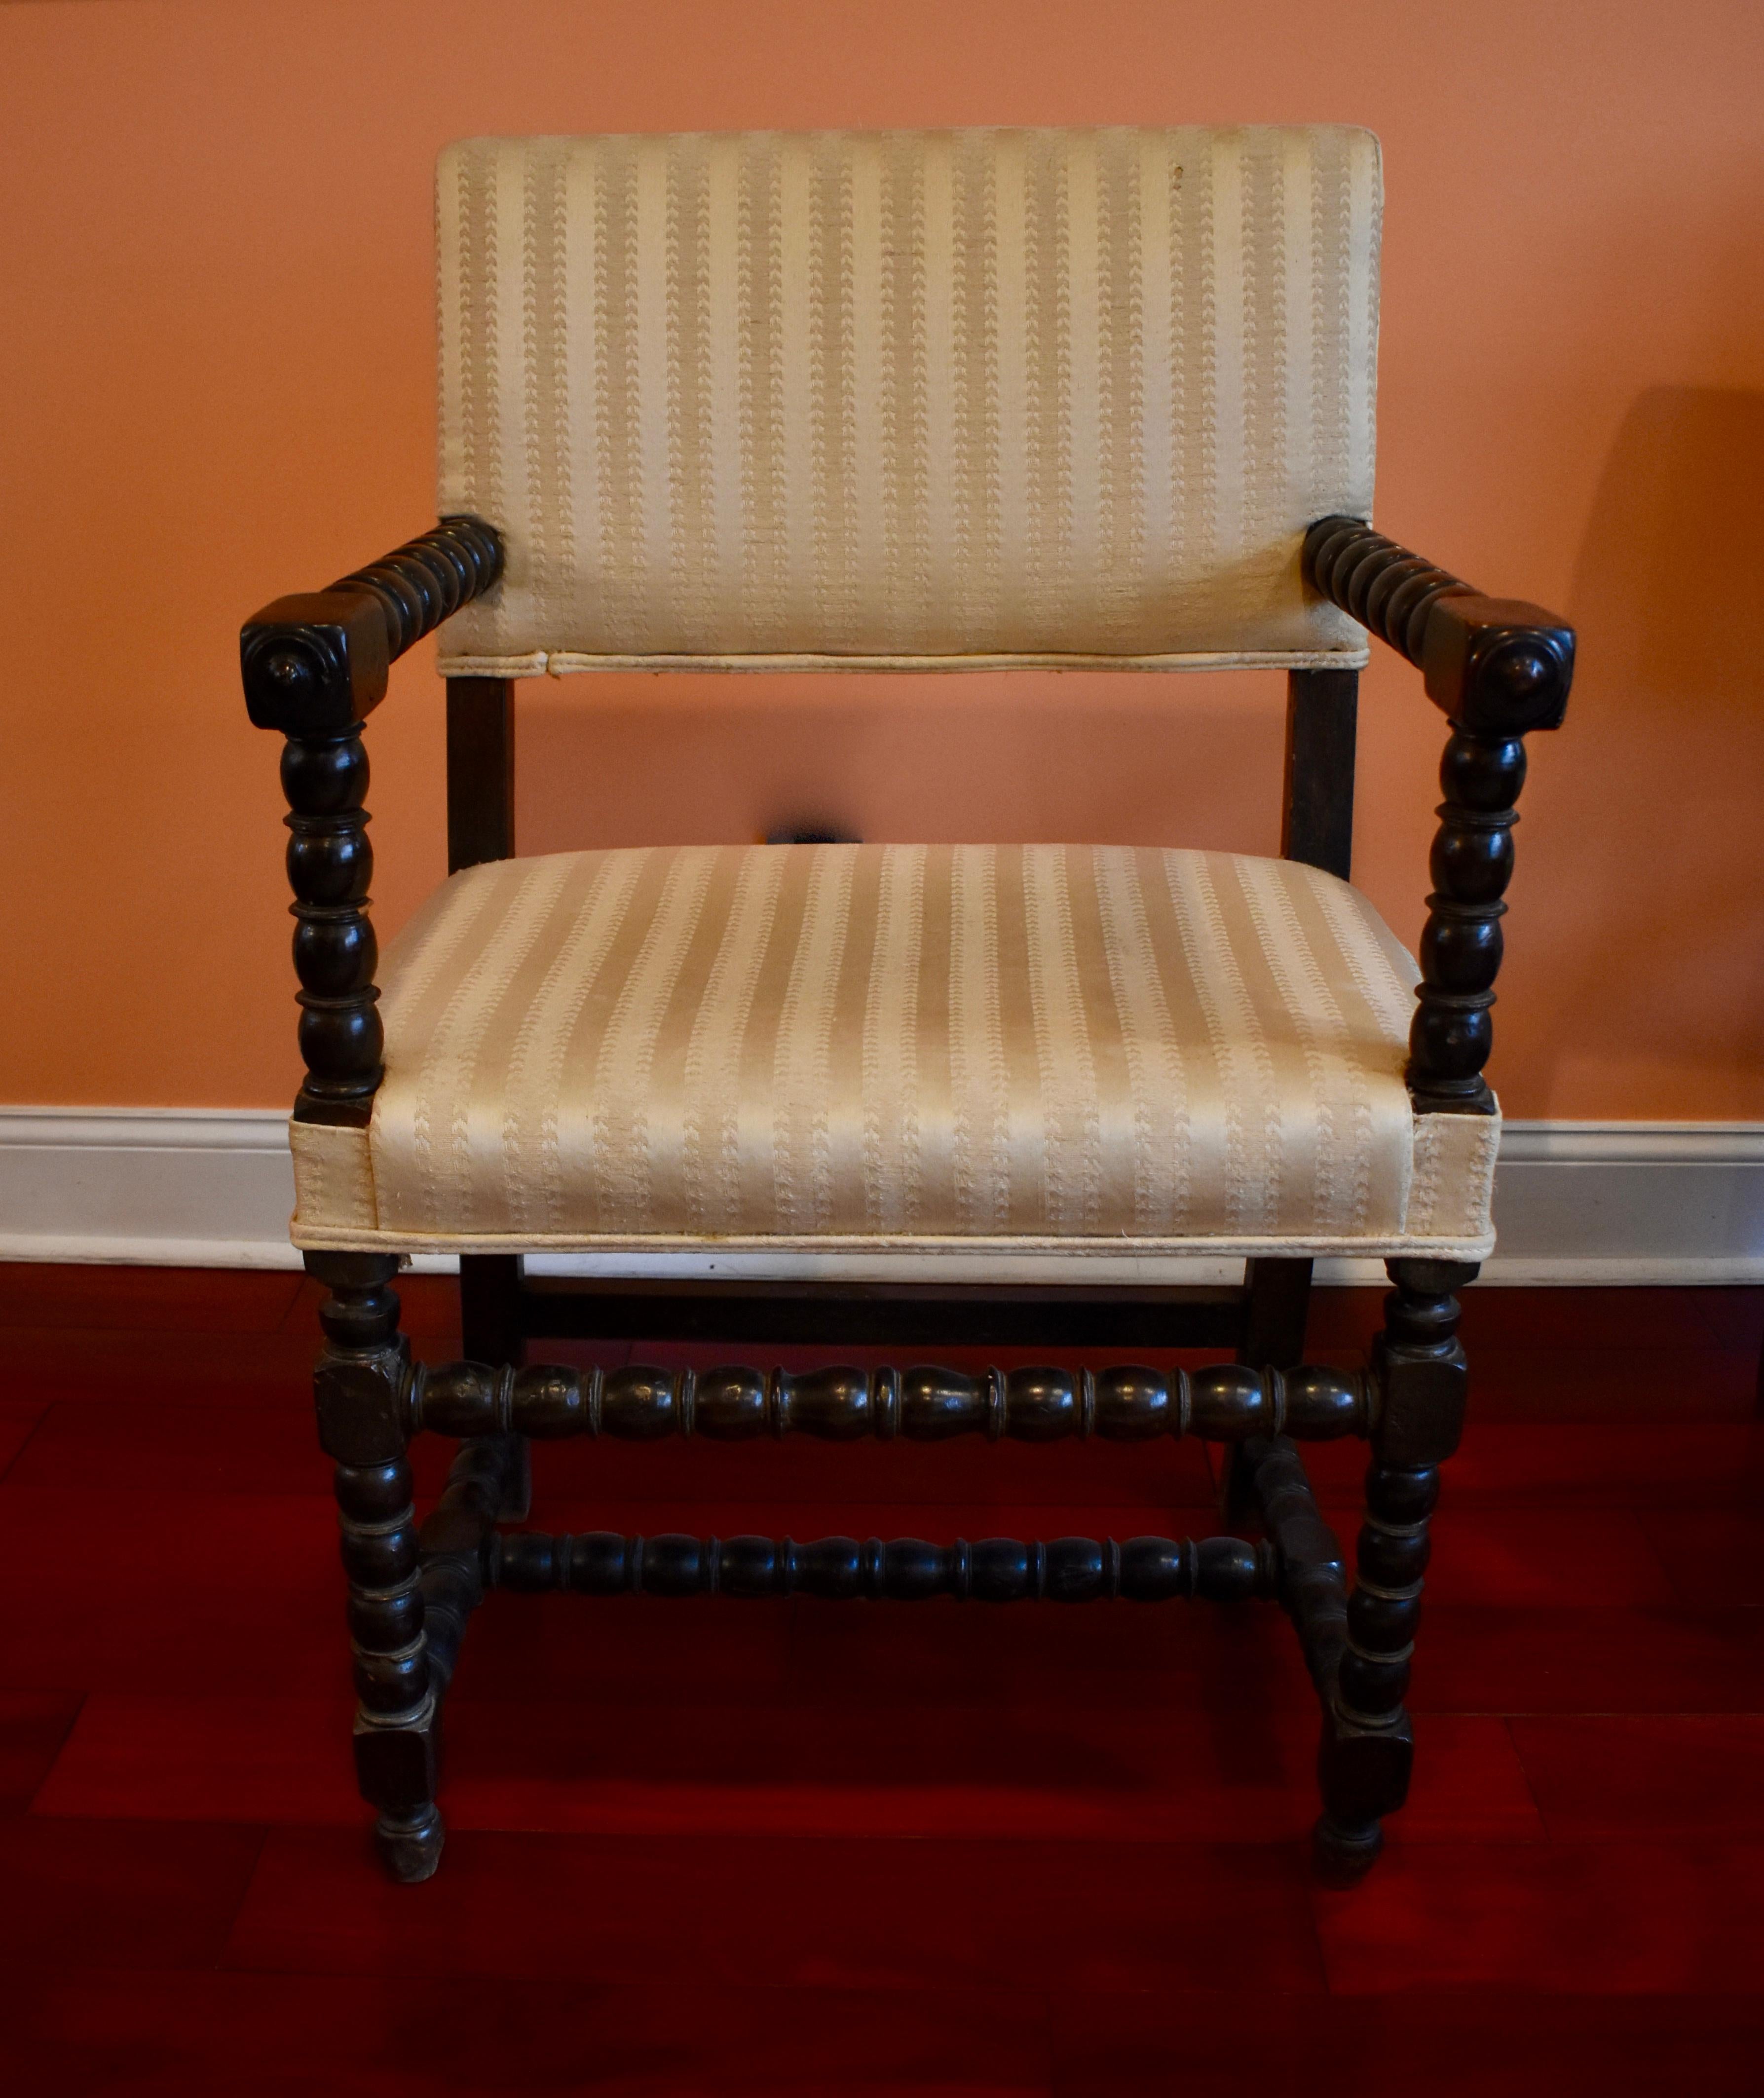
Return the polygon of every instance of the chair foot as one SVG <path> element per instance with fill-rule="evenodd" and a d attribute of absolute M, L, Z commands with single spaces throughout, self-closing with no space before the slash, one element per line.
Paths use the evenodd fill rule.
<path fill-rule="evenodd" d="M 419 1884 L 432 1876 L 438 1868 L 445 1840 L 445 1825 L 438 1809 L 432 1803 L 410 1815 L 381 1814 L 376 1824 L 374 1839 L 388 1876 L 400 1884 Z"/>
<path fill-rule="evenodd" d="M 1316 1875 L 1325 1885 L 1339 1888 L 1350 1887 L 1364 1877 L 1381 1852 L 1384 1840 L 1381 1824 L 1377 1819 L 1352 1824 L 1338 1823 L 1327 1812 L 1320 1816 L 1314 1830 L 1313 1859 Z"/>

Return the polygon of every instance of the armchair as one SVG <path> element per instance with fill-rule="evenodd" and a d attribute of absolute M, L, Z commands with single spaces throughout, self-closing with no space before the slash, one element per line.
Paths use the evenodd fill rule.
<path fill-rule="evenodd" d="M 1366 1871 L 1406 1791 L 1413 1745 L 1404 1706 L 1439 1470 L 1458 1442 L 1467 1395 L 1455 1294 L 1486 1255 L 1499 1108 L 1484 1078 L 1525 735 L 1562 722 L 1574 636 L 1537 607 L 1484 596 L 1369 528 L 1379 170 L 1367 134 L 1314 130 L 972 133 L 472 142 L 441 163 L 442 521 L 326 591 L 270 604 L 241 634 L 250 719 L 282 734 L 305 1081 L 293 1112 L 297 1245 L 328 1293 L 315 1389 L 321 1443 L 335 1462 L 357 1692 L 357 1767 L 388 1870 L 420 1881 L 439 1862 L 438 1716 L 469 1616 L 488 1589 L 862 1600 L 1277 1600 L 1292 1618 L 1321 1705 L 1319 1869 L 1340 1881 Z M 756 847 L 515 856 L 513 678 L 612 666 L 944 668 L 981 664 L 1285 667 L 1289 698 L 1281 860 L 1115 848 Z M 1229 1445 L 1223 1537 L 1044 1541 L 554 1536 L 524 1530 L 534 1440 L 782 1437 L 1212 1438 Z M 1357 678 L 1369 630 L 1414 662 L 1450 726 L 1420 971 L 1349 885 Z M 395 657 L 446 621 L 449 877 L 380 965 L 368 906 L 366 724 Z M 593 1371 L 527 1362 L 543 1336 L 674 1336 L 902 1347 L 1214 1348 L 1235 1357 L 1210 1368 Z M 1371 1363 L 1353 1373 L 1302 1364 L 1313 1260 L 1345 1251 L 1384 1257 L 1393 1285 Z M 459 1255 L 466 1362 L 418 1363 L 397 1330 L 400 1260 L 436 1249 Z M 1315 1507 L 1297 1445 L 1350 1434 L 1371 1446 L 1355 1578 Z M 1241 1288 L 1121 1284 L 1120 1254 L 1242 1257 Z M 416 1525 L 407 1447 L 423 1431 L 461 1442 L 441 1503 Z M 947 1256 L 1038 1265 L 1042 1281 L 926 1279 Z M 599 1251 L 595 1280 L 529 1277 L 524 1253 Z M 704 1257 L 736 1246 L 770 1255 L 771 1280 L 716 1281 Z"/>

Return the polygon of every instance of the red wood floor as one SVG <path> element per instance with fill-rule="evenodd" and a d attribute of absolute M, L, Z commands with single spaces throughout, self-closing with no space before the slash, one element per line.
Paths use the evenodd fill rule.
<path fill-rule="evenodd" d="M 473 1622 L 449 1712 L 448 1854 L 429 1885 L 390 1888 L 374 1867 L 349 1764 L 345 1645 L 327 1480 L 306 1411 L 315 1299 L 293 1275 L 0 1268 L 0 2083 L 7 2091 L 432 2093 L 1009 2092 L 1749 2092 L 1764 2090 L 1764 1441 L 1753 1414 L 1764 1292 L 1486 1292 L 1466 1300 L 1476 1421 L 1447 1475 L 1415 1678 L 1416 1789 L 1372 1879 L 1345 1895 L 1307 1878 L 1314 1711 L 1288 1627 L 1269 1609 L 1016 1609 L 495 1598 Z M 541 1450 L 535 1517 L 544 1527 L 955 1535 L 1205 1530 L 1213 1488 L 1203 1449 L 833 1448 L 765 1446 Z M 1375 1292 L 1325 1293 L 1313 1353 L 1353 1356 L 1377 1315 Z M 432 1359 L 457 1348 L 447 1284 L 407 1284 L 406 1323 Z M 1350 1525 L 1358 1446 L 1314 1452 L 1320 1495 Z M 432 1494 L 450 1451 L 436 1444 L 420 1474 Z"/>

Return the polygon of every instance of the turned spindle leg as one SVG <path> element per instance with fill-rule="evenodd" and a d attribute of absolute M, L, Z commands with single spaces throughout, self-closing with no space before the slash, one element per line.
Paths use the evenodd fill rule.
<path fill-rule="evenodd" d="M 331 1292 L 320 1315 L 327 1340 L 315 1376 L 321 1446 L 333 1458 L 358 1705 L 353 1743 L 362 1796 L 379 1809 L 375 1841 L 391 1876 L 409 1883 L 428 1878 L 439 1862 L 444 1832 L 436 1803 L 436 1710 L 425 1639 L 411 1474 L 406 1458 L 409 1350 L 399 1336 L 395 1258 L 356 1253 L 308 1253 L 305 1264 Z"/>
<path fill-rule="evenodd" d="M 1454 1290 L 1476 1277 L 1475 1266 L 1400 1259 L 1387 1264 L 1394 1288 L 1385 1299 L 1385 1323 L 1376 1348 L 1374 1372 L 1382 1398 L 1367 1480 L 1365 1517 L 1358 1538 L 1356 1582 L 1348 1603 L 1346 1641 L 1330 1707 L 1325 1714 L 1319 1768 L 1324 1808 L 1314 1838 L 1319 1872 L 1333 1884 L 1351 1884 L 1371 1866 L 1382 1846 L 1381 1819 L 1402 1806 L 1406 1795 L 1412 1759 L 1412 1733 L 1404 1705 L 1429 1547 L 1428 1521 L 1438 1495 L 1438 1465 L 1456 1448 L 1463 1425 L 1466 1384 L 1465 1358 L 1456 1336 L 1459 1313 Z"/>

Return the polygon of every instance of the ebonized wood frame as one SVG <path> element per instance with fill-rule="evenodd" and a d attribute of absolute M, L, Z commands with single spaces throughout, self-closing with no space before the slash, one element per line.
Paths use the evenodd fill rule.
<path fill-rule="evenodd" d="M 1496 1109 L 1482 1072 L 1492 1046 L 1493 988 L 1502 959 L 1503 899 L 1514 865 L 1512 834 L 1525 771 L 1525 735 L 1561 726 L 1572 679 L 1576 637 L 1566 624 L 1529 603 L 1488 598 L 1352 518 L 1328 517 L 1310 528 L 1302 551 L 1306 582 L 1423 669 L 1427 694 L 1446 715 L 1451 729 L 1439 772 L 1445 797 L 1429 865 L 1433 884 L 1420 955 L 1422 973 L 1405 1078 L 1418 1111 L 1489 1114 Z"/>
<path fill-rule="evenodd" d="M 315 1392 L 321 1444 L 334 1461 L 358 1701 L 357 1771 L 391 1876 L 415 1882 L 437 1869 L 444 1835 L 436 1797 L 439 1713 L 469 1617 L 489 1587 L 596 1594 L 1050 1601 L 1278 1599 L 1293 1621 L 1322 1710 L 1317 1865 L 1338 1884 L 1365 1872 L 1408 1788 L 1413 1740 L 1404 1707 L 1439 1472 L 1462 1432 L 1467 1379 L 1456 1297 L 1474 1266 L 1394 1259 L 1382 1332 L 1364 1375 L 1301 1366 L 1312 1270 L 1308 1259 L 1251 1261 L 1240 1291 L 561 1284 L 525 1279 L 519 1257 L 465 1257 L 460 1268 L 466 1362 L 425 1369 L 399 1335 L 395 1257 L 314 1252 L 305 1265 L 328 1290 Z M 954 1541 L 503 1534 L 529 1508 L 531 1437 L 694 1434 L 722 1441 L 798 1431 L 831 1439 L 1205 1436 L 1225 1442 L 1224 1515 L 1262 1538 Z M 282 732 L 305 1081 L 296 1118 L 365 1126 L 381 1073 L 362 724 L 384 694 L 389 662 L 501 576 L 500 537 L 481 520 L 455 516 L 321 593 L 277 600 L 241 630 L 242 670 L 252 722 Z M 1560 725 L 1573 673 L 1573 631 L 1534 605 L 1485 597 L 1353 519 L 1327 517 L 1310 529 L 1302 554 L 1305 582 L 1417 665 L 1450 726 L 1406 1082 L 1418 1111 L 1494 1113 L 1484 1077 L 1526 732 Z M 644 1336 L 803 1341 L 1235 1347 L 1237 1363 L 1196 1372 L 1020 1370 L 972 1378 L 950 1370 L 590 1373 L 525 1363 L 530 1337 Z M 1316 669 L 1289 673 L 1281 852 L 1346 879 L 1351 862 L 1358 674 Z M 459 678 L 447 690 L 449 871 L 514 854 L 514 705 L 507 681 Z M 1352 1587 L 1337 1540 L 1318 1512 L 1297 1442 L 1349 1433 L 1371 1446 Z M 461 1438 L 445 1493 L 418 1529 L 407 1446 L 423 1429 Z"/>

